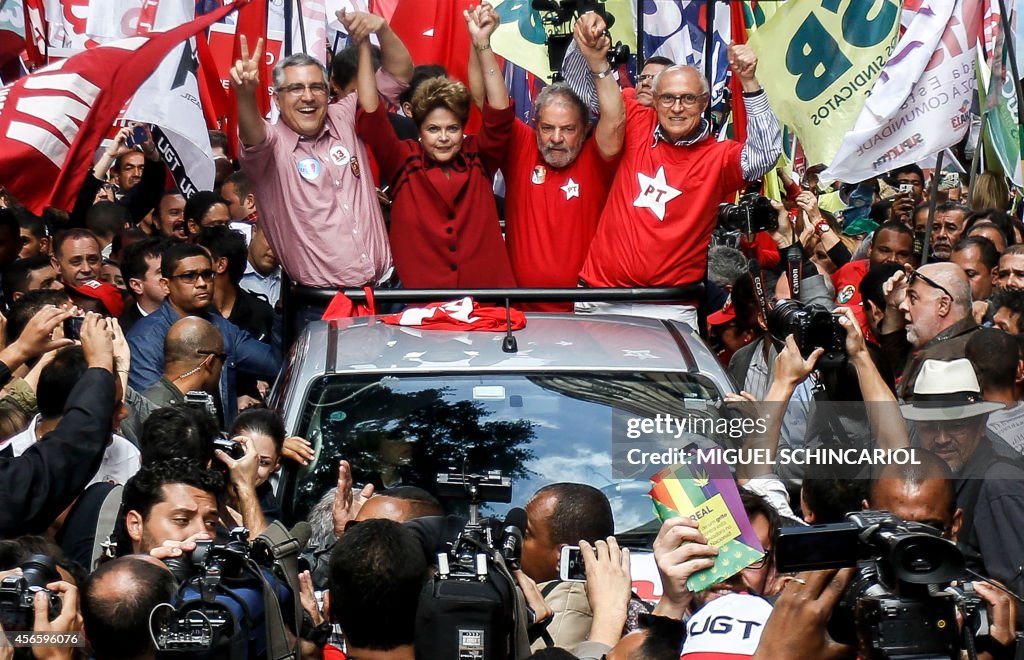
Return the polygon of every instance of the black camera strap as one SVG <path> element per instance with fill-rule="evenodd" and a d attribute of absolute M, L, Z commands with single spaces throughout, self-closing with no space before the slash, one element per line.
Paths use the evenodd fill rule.
<path fill-rule="evenodd" d="M 791 293 L 791 298 L 798 300 L 800 295 L 804 256 L 802 250 L 797 246 L 791 246 L 783 251 L 786 262 L 786 272 Z"/>
<path fill-rule="evenodd" d="M 748 275 L 752 283 L 754 292 L 763 318 L 766 324 L 768 317 L 768 303 L 762 273 L 759 264 L 756 259 L 751 259 L 748 263 Z"/>

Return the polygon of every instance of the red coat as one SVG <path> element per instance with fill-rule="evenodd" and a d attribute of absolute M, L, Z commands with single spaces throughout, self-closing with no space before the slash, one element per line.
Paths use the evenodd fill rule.
<path fill-rule="evenodd" d="M 389 234 L 395 268 L 404 288 L 503 288 L 516 286 L 500 227 L 489 173 L 475 136 L 465 136 L 460 153 L 453 160 L 447 176 L 437 164 L 427 158 L 420 144 L 414 140 L 398 140 L 381 104 L 374 113 L 359 112 L 356 131 L 373 152 L 384 178 L 391 181 L 392 208 Z M 486 107 L 484 130 L 499 123 L 511 121 L 512 109 L 498 111 Z"/>

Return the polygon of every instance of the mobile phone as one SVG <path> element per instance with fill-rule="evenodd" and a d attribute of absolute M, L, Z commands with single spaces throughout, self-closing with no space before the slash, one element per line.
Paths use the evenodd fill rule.
<path fill-rule="evenodd" d="M 940 180 L 939 187 L 940 190 L 949 190 L 960 187 L 960 177 L 958 172 L 943 172 Z"/>
<path fill-rule="evenodd" d="M 144 144 L 148 139 L 148 135 L 146 129 L 142 126 L 137 124 L 132 130 L 126 141 L 126 146 L 133 147 Z"/>
<path fill-rule="evenodd" d="M 914 186 L 910 183 L 899 183 L 899 192 L 902 194 L 912 194 Z"/>
<path fill-rule="evenodd" d="M 559 570 L 559 576 L 562 581 L 586 582 L 586 578 L 582 555 L 579 546 L 562 546 L 560 553 Z"/>
<path fill-rule="evenodd" d="M 84 317 L 69 317 L 63 321 L 63 334 L 66 339 L 76 340 L 80 340 L 82 325 L 84 321 Z"/>

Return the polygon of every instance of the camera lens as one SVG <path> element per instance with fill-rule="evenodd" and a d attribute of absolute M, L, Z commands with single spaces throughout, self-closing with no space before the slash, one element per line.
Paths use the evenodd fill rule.
<path fill-rule="evenodd" d="M 47 584 L 61 580 L 55 561 L 46 555 L 34 554 L 21 564 L 21 568 L 23 573 L 23 577 L 29 586 L 44 588 Z"/>

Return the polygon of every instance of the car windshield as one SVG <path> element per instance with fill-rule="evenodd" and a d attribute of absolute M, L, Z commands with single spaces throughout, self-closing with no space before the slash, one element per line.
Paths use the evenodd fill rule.
<path fill-rule="evenodd" d="M 613 435 L 621 440 L 625 419 L 670 413 L 716 419 L 720 416 L 721 396 L 712 382 L 701 374 L 657 372 L 636 373 L 548 372 L 534 374 L 328 375 L 312 381 L 297 432 L 310 440 L 317 449 L 316 459 L 298 473 L 294 494 L 283 497 L 292 519 L 304 519 L 313 505 L 337 482 L 337 462 L 343 458 L 351 462 L 356 483 L 374 482 L 376 486 L 416 485 L 434 493 L 437 473 L 450 471 L 483 472 L 496 469 L 513 479 L 512 504 L 486 504 L 482 508 L 483 515 L 502 515 L 512 506 L 523 506 L 539 487 L 559 481 L 585 482 L 603 491 L 611 501 L 618 535 L 626 540 L 634 534 L 639 542 L 652 539 L 658 528 L 647 493 L 651 471 L 615 478 L 612 471 Z M 450 511 L 465 512 L 464 504 L 444 502 Z"/>

